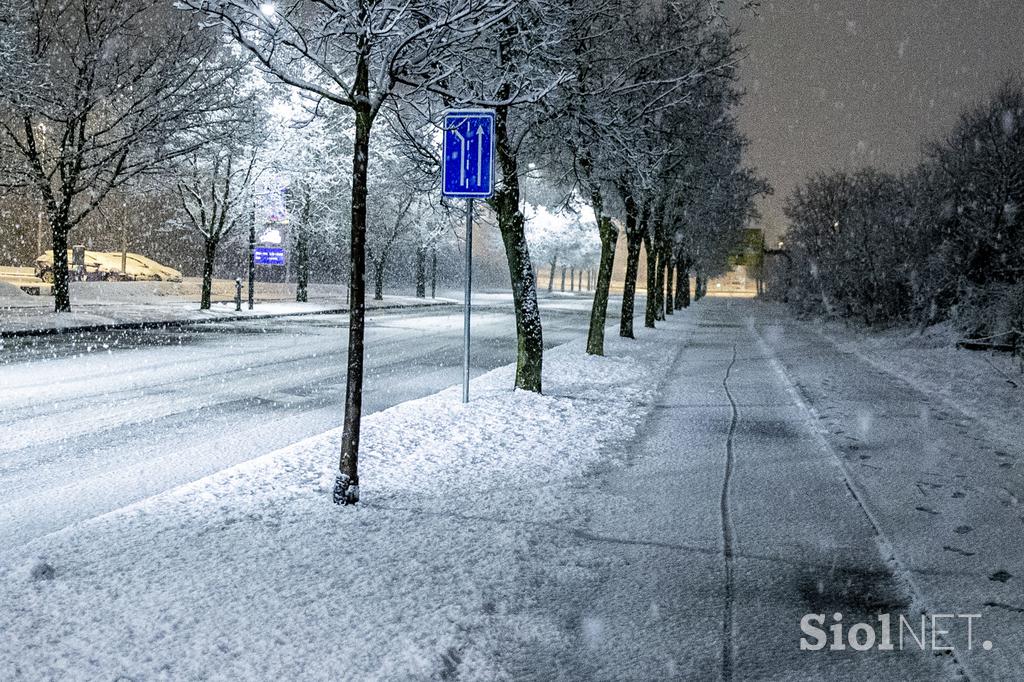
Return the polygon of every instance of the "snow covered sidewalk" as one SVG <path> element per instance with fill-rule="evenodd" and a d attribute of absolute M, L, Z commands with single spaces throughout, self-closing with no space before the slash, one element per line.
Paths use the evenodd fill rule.
<path fill-rule="evenodd" d="M 869 519 L 848 489 L 835 457 L 818 435 L 815 423 L 747 324 L 760 312 L 750 301 L 707 299 L 690 312 L 698 324 L 669 373 L 652 415 L 631 447 L 627 466 L 611 468 L 594 477 L 569 483 L 550 493 L 576 526 L 570 536 L 551 528 L 535 528 L 533 545 L 539 549 L 529 584 L 536 585 L 523 615 L 545 631 L 532 648 L 516 651 L 519 679 L 656 680 L 770 679 L 787 680 L 947 680 L 956 672 L 932 652 L 801 651 L 801 621 L 805 615 L 843 613 L 847 625 L 872 620 L 877 612 L 916 614 L 912 600 L 880 552 L 880 541 Z"/>
<path fill-rule="evenodd" d="M 629 457 L 624 447 L 653 405 L 658 386 L 696 320 L 679 317 L 655 332 L 640 329 L 637 342 L 609 336 L 607 358 L 586 357 L 582 338 L 545 354 L 545 396 L 510 391 L 514 369 L 505 366 L 473 381 L 473 402 L 464 407 L 457 387 L 377 413 L 363 421 L 362 505 L 338 509 L 328 501 L 340 434 L 332 432 L 38 540 L 0 558 L 0 679 L 198 679 L 480 679 L 513 677 L 521 654 L 548 640 L 551 623 L 525 612 L 545 570 L 581 570 L 561 546 L 578 526 L 567 491 L 586 482 L 591 473 L 622 466 Z M 556 544 L 535 544 L 537 528 L 555 533 Z"/>
<path fill-rule="evenodd" d="M 1021 420 L 1023 398 L 986 360 L 986 354 L 954 349 L 941 340 L 895 332 L 873 334 L 797 321 L 764 306 L 750 309 L 750 323 L 769 359 L 794 387 L 824 445 L 833 453 L 880 537 L 892 570 L 905 585 L 905 591 L 927 615 L 973 614 L 973 646 L 967 646 L 964 618 L 940 619 L 960 666 L 974 679 L 1019 679 L 1024 666 L 1024 561 L 1020 548 L 1024 533 L 1024 512 L 1020 500 L 1024 492 L 1024 424 Z M 1007 358 L 989 358 L 1000 364 Z"/>

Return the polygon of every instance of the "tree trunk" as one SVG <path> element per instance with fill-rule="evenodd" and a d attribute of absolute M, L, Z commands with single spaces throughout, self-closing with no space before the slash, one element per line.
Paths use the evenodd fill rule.
<path fill-rule="evenodd" d="M 426 247 L 420 245 L 416 252 L 416 298 L 426 298 Z"/>
<path fill-rule="evenodd" d="M 664 312 L 665 316 L 674 314 L 674 285 L 673 278 L 675 271 L 675 267 L 672 261 L 671 251 L 666 249 L 665 254 L 666 254 L 665 277 Z"/>
<path fill-rule="evenodd" d="M 296 273 L 297 277 L 296 298 L 296 302 L 308 302 L 309 262 L 309 248 L 307 228 L 308 214 L 308 210 L 304 218 L 297 227 L 296 231 L 295 252 Z"/>
<path fill-rule="evenodd" d="M 675 269 L 676 284 L 675 289 L 674 306 L 675 310 L 679 310 L 683 308 L 683 294 L 684 280 L 687 276 L 681 264 L 680 264 L 677 255 Z"/>
<path fill-rule="evenodd" d="M 575 292 L 575 266 L 570 266 L 570 292 L 573 293 Z"/>
<path fill-rule="evenodd" d="M 537 300 L 536 283 L 524 230 L 525 221 L 520 208 L 520 192 L 518 178 L 518 163 L 508 129 L 508 107 L 501 106 L 496 109 L 495 122 L 495 149 L 502 173 L 502 180 L 490 203 L 496 214 L 507 257 L 516 315 L 517 337 L 517 363 L 515 384 L 516 388 L 537 392 L 542 392 L 543 345 L 542 326 Z M 505 84 L 499 91 L 499 98 L 509 97 L 511 87 Z"/>
<path fill-rule="evenodd" d="M 552 259 L 551 264 L 549 280 L 547 288 L 548 293 L 551 293 L 553 290 L 553 285 L 555 278 L 556 269 L 557 263 L 557 257 Z"/>
<path fill-rule="evenodd" d="M 691 303 L 691 290 L 689 268 L 688 266 L 681 271 L 682 283 L 682 308 L 688 308 Z"/>
<path fill-rule="evenodd" d="M 68 237 L 69 229 L 62 218 L 51 217 L 53 252 L 53 282 L 52 289 L 54 297 L 55 312 L 71 312 L 71 305 L 69 291 L 69 277 L 67 251 L 68 247 Z"/>
<path fill-rule="evenodd" d="M 385 268 L 383 258 L 373 263 L 374 269 L 374 300 L 383 300 L 383 284 Z"/>
<path fill-rule="evenodd" d="M 364 36 L 357 39 L 357 50 L 354 89 L 356 101 L 352 180 L 350 271 L 350 309 L 346 395 L 339 472 L 333 491 L 333 501 L 337 504 L 355 504 L 359 499 L 358 458 L 361 416 L 364 352 L 365 299 L 365 248 L 367 204 L 368 152 L 373 117 L 369 99 L 368 38 Z M 359 12 L 364 21 L 368 11 L 365 6 L 361 6 Z"/>
<path fill-rule="evenodd" d="M 596 290 L 593 301 L 588 334 L 587 353 L 593 355 L 604 355 L 604 333 L 606 324 L 608 301 L 617 240 L 617 231 L 609 217 L 601 216 L 599 198 L 595 203 L 595 212 L 598 216 L 601 245 L 601 253 L 596 285 Z"/>
<path fill-rule="evenodd" d="M 627 257 L 620 321 L 620 337 L 634 338 L 633 321 L 635 302 L 635 296 L 638 273 L 639 257 L 642 246 L 642 236 L 637 227 L 637 216 L 635 200 L 627 193 L 625 197 L 626 219 Z"/>
<path fill-rule="evenodd" d="M 437 267 L 437 259 L 436 246 L 432 246 L 431 249 L 432 256 L 431 275 L 431 299 L 435 299 L 436 295 Z"/>
<path fill-rule="evenodd" d="M 664 305 L 666 281 L 665 276 L 665 262 L 663 249 L 658 248 L 657 251 L 657 257 L 655 281 L 655 302 L 654 317 L 656 321 L 661 321 L 665 319 L 663 311 Z"/>
<path fill-rule="evenodd" d="M 564 293 L 565 291 L 566 267 L 566 266 L 562 264 L 561 271 L 560 291 Z"/>
<path fill-rule="evenodd" d="M 211 308 L 211 299 L 212 283 L 214 268 L 214 264 L 218 242 L 216 238 L 207 237 L 205 240 L 204 259 L 202 278 L 202 285 L 200 307 L 201 310 L 207 310 Z"/>
<path fill-rule="evenodd" d="M 588 267 L 586 274 L 587 280 L 586 291 L 589 292 L 592 290 L 592 269 Z"/>
<path fill-rule="evenodd" d="M 642 230 L 643 238 L 643 243 L 646 253 L 646 280 L 647 292 L 645 310 L 645 327 L 654 329 L 658 306 L 657 273 L 657 253 L 652 247 L 652 239 L 647 229 Z"/>

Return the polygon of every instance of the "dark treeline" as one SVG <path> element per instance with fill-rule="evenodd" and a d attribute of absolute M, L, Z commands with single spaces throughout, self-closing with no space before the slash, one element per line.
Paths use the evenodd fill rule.
<path fill-rule="evenodd" d="M 968 337 L 1020 349 L 1024 324 L 1024 242 L 1019 210 L 1024 200 L 1024 92 L 1019 81 L 1005 83 L 990 101 L 965 110 L 948 136 L 927 146 L 923 160 L 902 177 L 869 168 L 853 173 L 836 172 L 812 178 L 789 198 L 786 209 L 791 225 L 785 242 L 791 261 L 786 298 L 804 312 L 854 318 L 870 325 L 882 323 L 912 323 L 924 326 L 949 320 Z"/>

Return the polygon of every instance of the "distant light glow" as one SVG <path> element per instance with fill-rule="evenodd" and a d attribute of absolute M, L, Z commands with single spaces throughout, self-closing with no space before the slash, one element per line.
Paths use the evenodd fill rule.
<path fill-rule="evenodd" d="M 261 13 L 268 18 L 272 18 L 276 13 L 276 6 L 272 3 L 266 2 L 260 4 L 259 8 Z"/>

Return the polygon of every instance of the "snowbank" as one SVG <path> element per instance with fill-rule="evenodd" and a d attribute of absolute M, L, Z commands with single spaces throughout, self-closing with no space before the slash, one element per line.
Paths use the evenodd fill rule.
<path fill-rule="evenodd" d="M 18 287 L 12 284 L 5 282 L 0 282 L 0 307 L 10 302 L 20 303 L 30 299 L 29 295 L 24 292 Z"/>
<path fill-rule="evenodd" d="M 152 326 L 238 320 L 251 318 L 347 312 L 348 306 L 344 301 L 334 302 L 327 301 L 300 303 L 289 301 L 258 302 L 250 312 L 244 305 L 242 311 L 236 311 L 233 303 L 214 302 L 210 310 L 199 310 L 197 305 L 168 297 L 161 303 L 113 303 L 74 305 L 71 313 L 52 313 L 52 299 L 27 296 L 33 307 L 5 307 L 6 302 L 0 299 L 0 334 L 30 334 L 56 331 L 71 332 L 85 328 L 131 326 L 143 325 Z M 449 304 L 453 301 L 439 299 L 425 299 L 397 296 L 385 296 L 382 301 L 367 301 L 366 309 L 421 307 Z M 33 302 L 43 300 L 45 308 Z"/>
<path fill-rule="evenodd" d="M 202 282 L 200 278 L 189 277 L 180 282 L 134 281 L 130 282 L 70 282 L 70 293 L 73 304 L 133 303 L 159 305 L 169 301 L 198 302 L 201 294 Z M 294 301 L 296 293 L 296 284 L 256 282 L 257 299 L 261 301 Z M 312 301 L 337 303 L 345 301 L 346 286 L 310 283 L 307 293 Z M 235 281 L 226 279 L 215 279 L 212 283 L 212 301 L 232 301 L 235 294 Z M 247 291 L 243 287 L 243 298 Z"/>
<path fill-rule="evenodd" d="M 822 338 L 836 346 L 839 351 L 852 353 L 876 368 L 902 380 L 926 394 L 937 396 L 960 413 L 985 425 L 990 434 L 1014 448 L 1024 441 L 1024 376 L 1021 359 L 1002 352 L 970 351 L 957 348 L 955 343 L 962 337 L 947 324 L 928 328 L 923 333 L 905 328 L 898 328 L 870 333 L 835 323 L 815 326 Z"/>
<path fill-rule="evenodd" d="M 186 679 L 491 679 L 515 676 L 501 665 L 507 642 L 544 638 L 541 625 L 520 618 L 528 557 L 547 551 L 535 543 L 531 528 L 563 522 L 545 485 L 620 462 L 618 446 L 631 437 L 651 407 L 661 378 L 689 332 L 689 324 L 678 318 L 630 342 L 608 335 L 608 358 L 585 357 L 582 339 L 546 353 L 544 396 L 510 391 L 514 368 L 504 367 L 473 380 L 471 404 L 462 406 L 458 387 L 383 411 L 363 420 L 362 503 L 354 508 L 335 507 L 329 501 L 340 432 L 334 431 L 36 541 L 4 557 L 0 569 L 0 679 L 79 678 Z"/>

